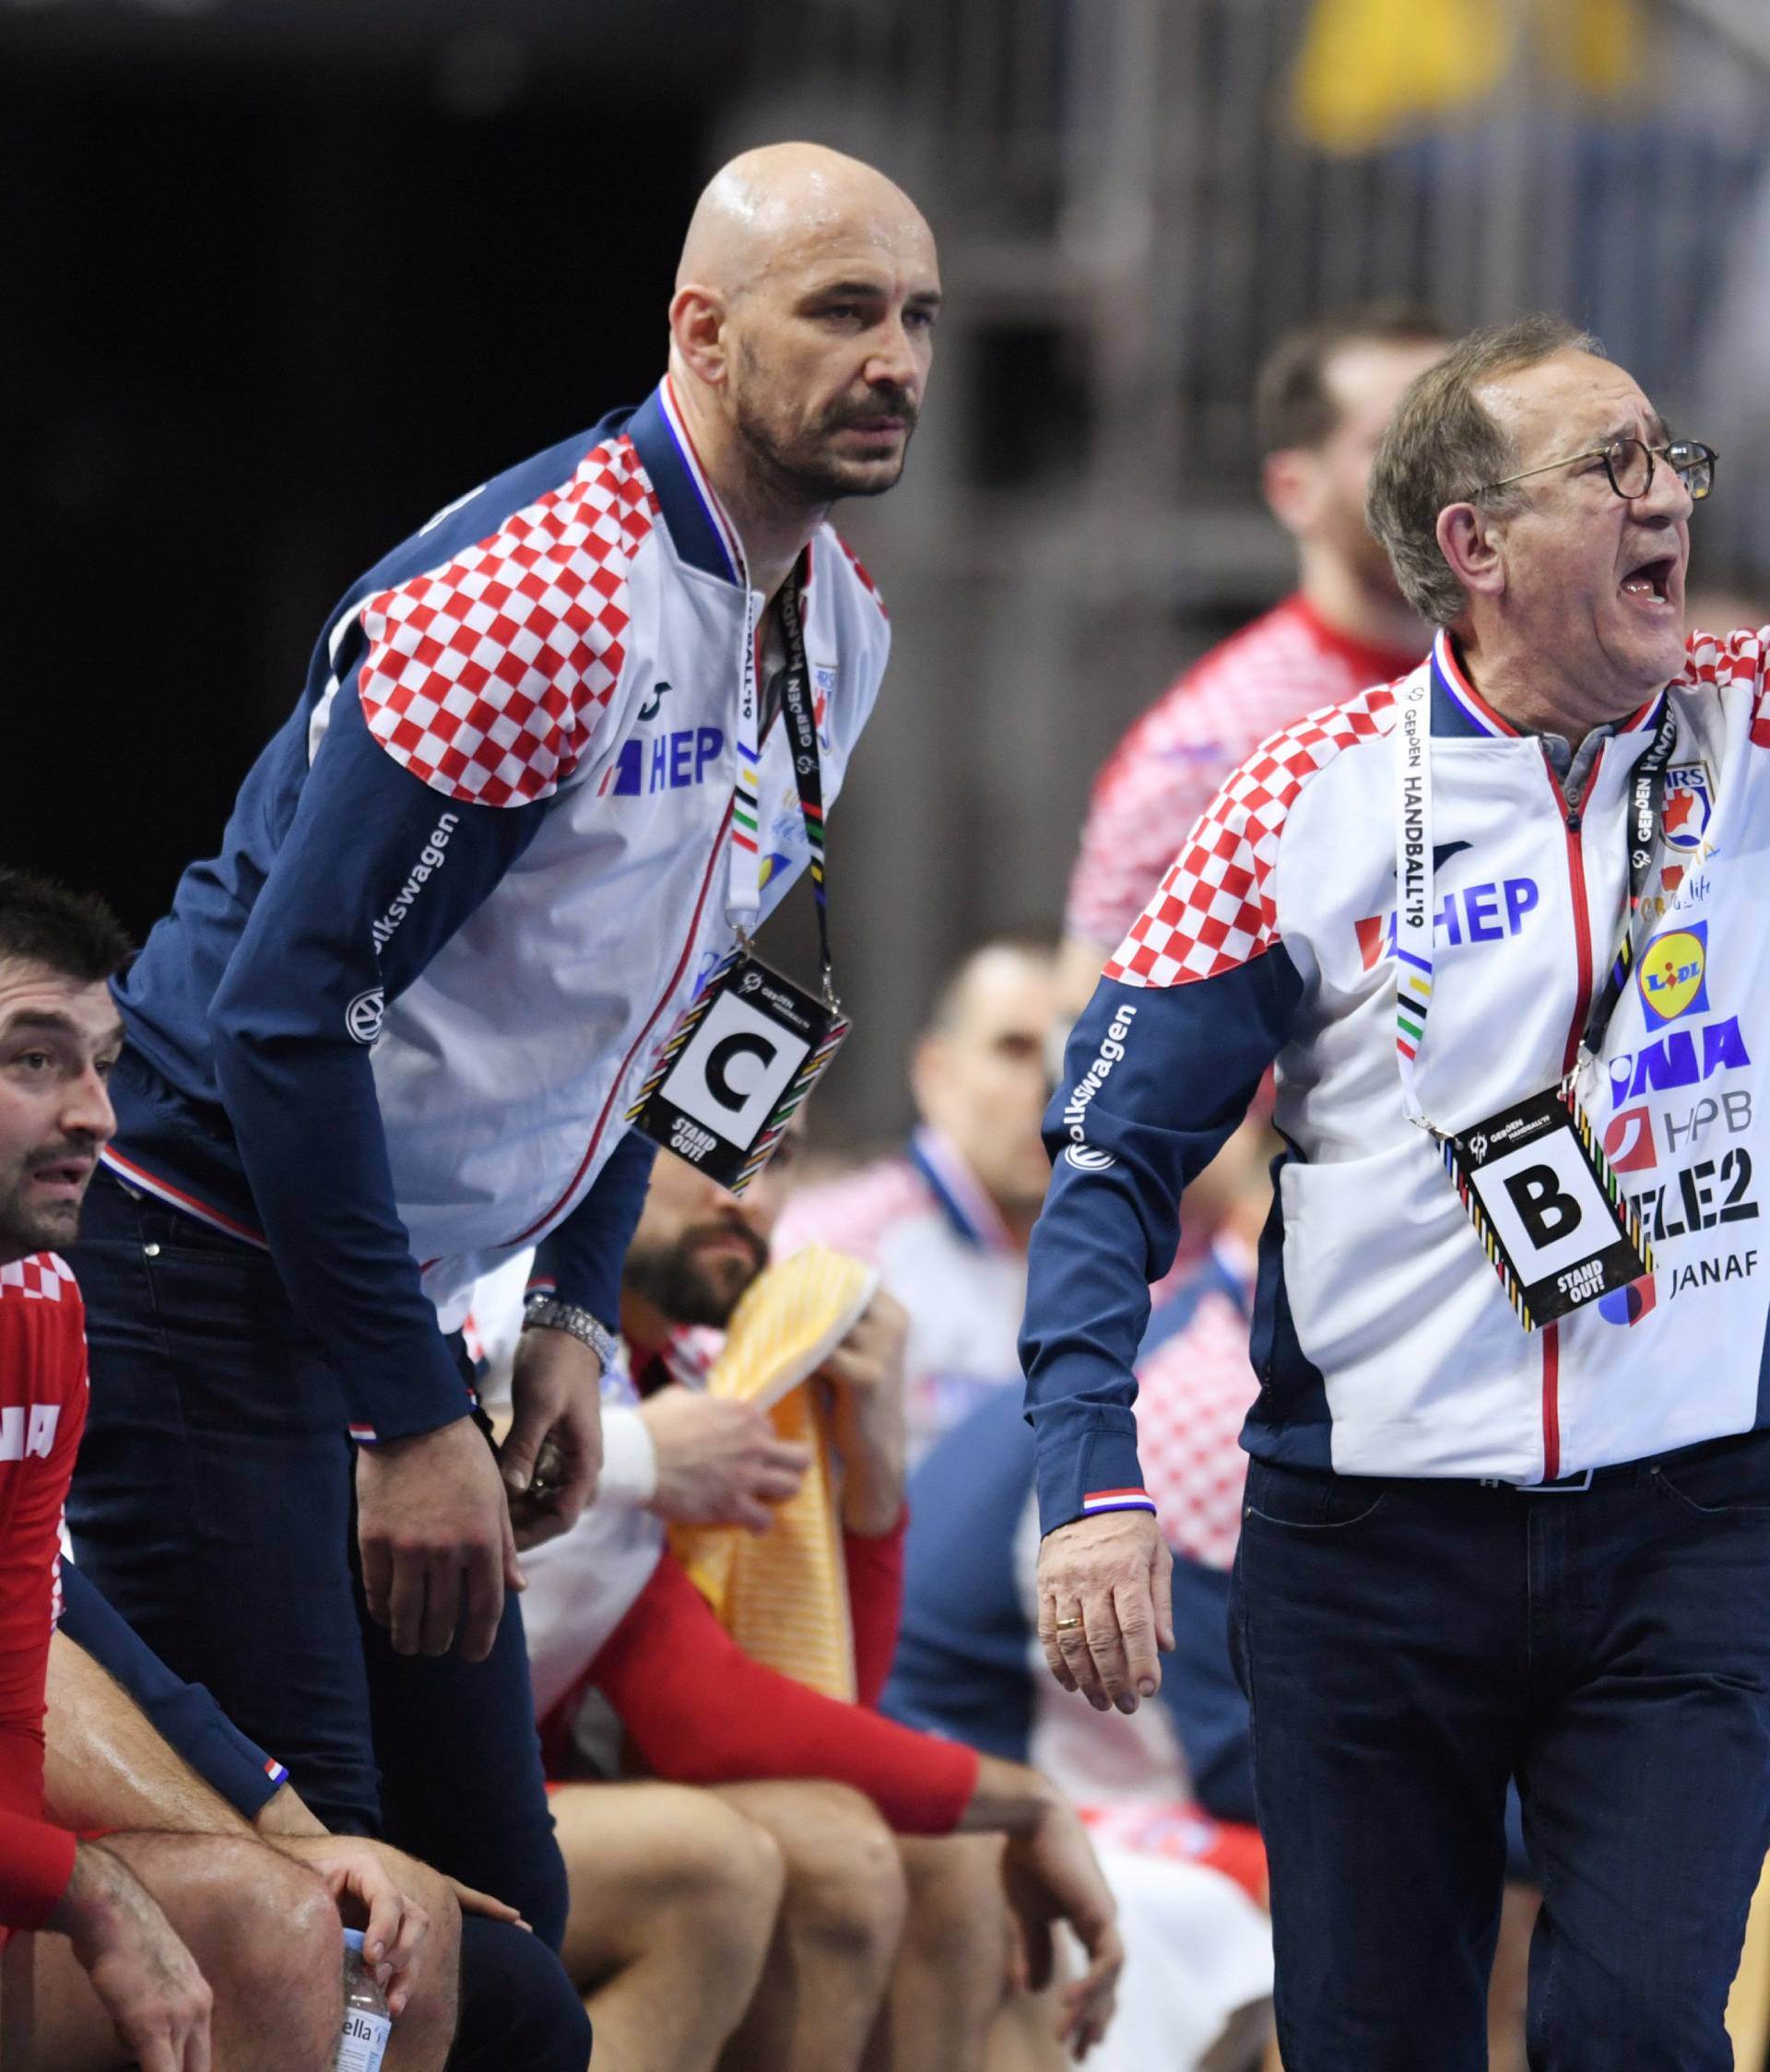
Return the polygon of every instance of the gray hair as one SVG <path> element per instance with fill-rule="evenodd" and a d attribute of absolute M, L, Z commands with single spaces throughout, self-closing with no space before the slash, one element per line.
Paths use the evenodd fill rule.
<path fill-rule="evenodd" d="M 1516 444 L 1479 400 L 1476 390 L 1504 375 L 1528 369 L 1564 352 L 1603 353 L 1598 339 L 1555 315 L 1535 314 L 1467 334 L 1438 364 L 1412 382 L 1391 418 L 1372 471 L 1365 511 L 1370 528 L 1386 550 L 1404 596 L 1430 623 L 1447 627 L 1461 614 L 1468 599 L 1436 542 L 1437 519 L 1448 505 L 1468 501 L 1502 514 L 1519 501 L 1516 491 L 1482 493 L 1485 487 L 1516 470 Z"/>

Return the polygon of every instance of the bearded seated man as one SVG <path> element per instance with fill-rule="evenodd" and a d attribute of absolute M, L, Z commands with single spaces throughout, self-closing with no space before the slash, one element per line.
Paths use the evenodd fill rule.
<path fill-rule="evenodd" d="M 699 1788 L 691 1819 L 711 1835 L 734 1819 L 757 1838 L 780 1886 L 775 1908 L 751 1898 L 747 1916 L 767 1931 L 755 1971 L 723 1948 L 685 1952 L 695 1991 L 663 1977 L 614 2009 L 597 2003 L 598 2043 L 655 2072 L 766 2067 L 772 2072 L 982 2067 L 991 2024 L 1018 1983 L 1049 1975 L 1051 1924 L 1067 1918 L 1084 1948 L 1080 1977 L 1060 1988 L 1034 2062 L 1062 2064 L 1058 2030 L 1081 2056 L 1105 2031 L 1121 1959 L 1111 1899 L 1076 1815 L 1039 1773 L 897 1725 L 873 1710 L 895 1646 L 903 1526 L 903 1313 L 876 1295 L 817 1375 L 840 1468 L 840 1553 L 852 1632 L 854 1702 L 826 1695 L 749 1656 L 726 1631 L 667 1542 L 666 1524 L 766 1530 L 814 1465 L 755 1405 L 702 1392 L 721 1328 L 765 1266 L 792 1139 L 740 1200 L 673 1158 L 658 1160 L 624 1272 L 620 1317 L 627 1363 L 605 1377 L 606 1470 L 598 1498 L 574 1529 L 526 1556 L 531 1669 L 572 1902 L 563 1955 L 582 1981 L 618 1954 L 623 1893 L 602 1852 L 631 1773 Z M 493 1295 L 478 1318 L 496 1336 Z"/>

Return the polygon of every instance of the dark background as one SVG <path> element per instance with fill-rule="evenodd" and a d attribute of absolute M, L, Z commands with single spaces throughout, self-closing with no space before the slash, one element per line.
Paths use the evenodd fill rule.
<path fill-rule="evenodd" d="M 10 481 L 0 521 L 6 634 L 0 652 L 0 856 L 106 893 L 139 935 L 165 906 L 181 865 L 215 844 L 240 775 L 296 699 L 330 603 L 363 568 L 477 480 L 647 393 L 663 366 L 664 314 L 680 232 L 703 177 L 710 60 L 669 73 L 554 48 L 395 36 L 372 64 L 292 35 L 167 51 L 122 16 L 101 48 L 35 33 L 0 45 L 0 200 L 5 270 L 0 368 Z"/>

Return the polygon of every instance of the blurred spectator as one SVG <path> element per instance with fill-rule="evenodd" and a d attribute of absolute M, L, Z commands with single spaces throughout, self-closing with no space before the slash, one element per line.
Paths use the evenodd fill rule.
<path fill-rule="evenodd" d="M 1119 2016 L 1097 2059 L 1105 2072 L 1146 2066 L 1251 2065 L 1261 2056 L 1271 1984 L 1270 1937 L 1263 1913 L 1264 1860 L 1254 1821 L 1246 1704 L 1229 1668 L 1227 1602 L 1245 1467 L 1237 1434 L 1257 1387 L 1246 1349 L 1257 1241 L 1272 1199 L 1266 1169 L 1270 1133 L 1248 1124 L 1223 1149 L 1214 1175 L 1222 1209 L 1211 1247 L 1158 1289 L 1138 1365 L 1137 1423 L 1147 1483 L 1175 1558 L 1173 1583 L 1176 1646 L 1155 1708 L 1096 1713 L 1051 1682 L 1038 1645 L 1033 1577 L 1038 1538 L 1032 1438 L 1017 1391 L 996 1393 L 938 1442 L 913 1477 L 902 1642 L 881 1705 L 892 1717 L 1046 1771 L 1082 1808 L 1120 1905 L 1127 1954 Z"/>
<path fill-rule="evenodd" d="M 663 1429 L 656 1492 L 639 1502 L 598 1500 L 571 1533 L 533 1552 L 525 1607 L 536 1693 L 551 1775 L 615 1776 L 631 1761 L 670 1782 L 719 1786 L 728 1805 L 767 1831 L 785 1867 L 785 1889 L 760 1985 L 735 2047 L 737 2060 L 777 2072 L 834 2072 L 857 2063 L 878 2024 L 877 2049 L 906 2072 L 978 2065 L 986 2030 L 1009 1986 L 1010 1936 L 1001 1873 L 1036 1941 L 1053 1918 L 1068 1918 L 1090 1954 L 1087 1977 L 1067 1988 L 1065 2020 L 1084 2050 L 1104 2027 L 1118 1965 L 1116 1932 L 1092 1856 L 1069 1807 L 1034 1771 L 899 1726 L 872 1710 L 895 1646 L 902 1562 L 902 1326 L 896 1305 L 881 1295 L 823 1371 L 836 1398 L 832 1423 L 844 1450 L 841 1511 L 859 1703 L 835 1701 L 748 1659 L 724 1631 L 665 1542 L 677 1431 Z M 740 1201 L 675 1159 L 658 1161 L 630 1254 L 621 1315 L 633 1379 L 617 1371 L 604 1384 L 609 1398 L 690 1401 L 717 1345 L 712 1336 L 763 1267 L 779 1201 L 778 1174 L 764 1175 Z M 605 1891 L 593 1840 L 603 1784 L 560 1788 L 554 1796 L 576 1911 Z M 992 1830 L 1008 1842 L 921 1840 Z M 702 1523 L 708 1508 L 695 1484 L 687 1514 Z"/>
<path fill-rule="evenodd" d="M 1442 356 L 1446 334 L 1432 313 L 1403 304 L 1378 303 L 1324 320 L 1280 340 L 1260 371 L 1256 396 L 1262 489 L 1270 511 L 1298 544 L 1299 584 L 1291 596 L 1194 664 L 1129 731 L 1096 781 L 1068 896 L 1060 979 L 1064 1009 L 1072 1017 L 1090 997 L 1103 961 L 1138 915 L 1224 776 L 1265 736 L 1315 709 L 1405 674 L 1426 652 L 1429 630 L 1401 596 L 1386 557 L 1365 525 L 1364 500 L 1370 468 L 1388 417 L 1410 382 Z"/>
<path fill-rule="evenodd" d="M 1052 952 L 1043 946 L 998 941 L 974 952 L 947 983 L 914 1053 L 912 1080 L 919 1124 L 903 1153 L 792 1195 L 782 1214 L 774 1249 L 784 1256 L 814 1241 L 869 1262 L 910 1313 L 905 1404 L 910 1464 L 990 1394 L 1021 1382 L 1017 1338 L 1025 1293 L 1025 1250 L 1050 1174 L 1040 1130 L 1057 1016 Z"/>

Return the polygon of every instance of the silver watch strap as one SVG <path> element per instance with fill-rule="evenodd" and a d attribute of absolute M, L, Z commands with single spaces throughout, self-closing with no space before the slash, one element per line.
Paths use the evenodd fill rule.
<path fill-rule="evenodd" d="M 543 1327 L 565 1331 L 596 1352 L 605 1372 L 619 1363 L 619 1340 L 590 1311 L 541 1291 L 526 1299 L 522 1328 Z"/>

